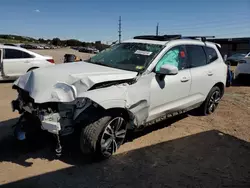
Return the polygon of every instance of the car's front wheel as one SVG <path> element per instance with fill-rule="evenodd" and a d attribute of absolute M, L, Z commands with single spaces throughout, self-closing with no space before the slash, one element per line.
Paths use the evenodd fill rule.
<path fill-rule="evenodd" d="M 219 87 L 218 86 L 214 86 L 209 93 L 206 99 L 200 108 L 201 111 L 203 115 L 208 115 L 213 113 L 216 109 L 218 105 L 221 98 L 221 91 Z"/>
<path fill-rule="evenodd" d="M 122 144 L 125 138 L 127 130 L 127 122 L 124 117 L 121 116 L 123 115 L 109 115 L 111 116 L 106 116 L 102 117 L 98 120 L 84 127 L 82 130 L 80 138 L 80 143 L 81 151 L 85 154 L 89 154 L 93 155 L 98 158 L 102 158 L 103 159 L 108 158 L 114 154 Z"/>

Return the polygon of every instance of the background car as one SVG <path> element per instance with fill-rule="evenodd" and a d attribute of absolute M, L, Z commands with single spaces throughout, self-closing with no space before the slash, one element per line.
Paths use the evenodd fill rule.
<path fill-rule="evenodd" d="M 95 48 L 87 47 L 83 47 L 79 49 L 79 52 L 92 53 L 96 54 L 99 53 L 99 52 L 100 51 Z"/>
<path fill-rule="evenodd" d="M 1 47 L 0 45 L 0 69 L 1 73 L 0 76 L 0 80 L 14 80 L 20 76 L 31 70 L 42 67 L 51 66 L 55 64 L 54 59 L 50 56 L 43 56 L 41 55 L 25 49 L 23 48 L 11 46 L 2 45 Z"/>
<path fill-rule="evenodd" d="M 247 80 L 243 80 L 246 81 L 250 80 L 248 79 L 250 76 L 250 58 L 246 57 L 248 58 L 245 58 L 241 60 L 238 61 L 238 64 L 234 72 L 234 79 L 242 78 L 246 77 L 244 78 L 248 77 Z"/>
<path fill-rule="evenodd" d="M 29 44 L 22 44 L 20 47 L 27 49 L 37 49 L 37 46 Z"/>
<path fill-rule="evenodd" d="M 226 63 L 232 65 L 232 66 L 236 66 L 240 60 L 244 59 L 245 58 L 250 58 L 250 52 L 248 53 L 236 53 L 231 56 L 227 58 Z"/>
<path fill-rule="evenodd" d="M 9 43 L 7 43 L 3 45 L 10 46 L 17 46 L 17 45 Z"/>

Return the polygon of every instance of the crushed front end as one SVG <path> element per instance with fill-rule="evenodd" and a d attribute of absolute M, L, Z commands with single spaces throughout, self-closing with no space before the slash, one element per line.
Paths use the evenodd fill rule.
<path fill-rule="evenodd" d="M 35 134 L 33 130 L 39 128 L 40 130 L 44 130 L 49 132 L 55 135 L 57 143 L 56 151 L 59 156 L 61 153 L 61 148 L 59 136 L 66 135 L 73 133 L 74 129 L 73 125 L 74 123 L 74 113 L 77 107 L 75 101 L 70 103 L 55 102 L 41 103 L 35 103 L 34 100 L 30 97 L 28 92 L 17 87 L 16 88 L 18 95 L 17 99 L 11 102 L 12 108 L 13 111 L 17 110 L 21 115 L 19 120 L 15 127 L 14 132 L 18 140 L 22 140 L 26 139 L 26 134 Z"/>

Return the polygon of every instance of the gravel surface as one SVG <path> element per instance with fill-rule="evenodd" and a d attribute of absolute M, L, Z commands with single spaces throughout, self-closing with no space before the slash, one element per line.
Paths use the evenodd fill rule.
<path fill-rule="evenodd" d="M 250 91 L 250 87 L 240 85 L 227 88 L 224 96 L 216 112 L 212 115 L 205 117 L 197 116 L 192 113 L 183 115 L 167 121 L 151 126 L 140 132 L 128 134 L 127 141 L 112 158 L 106 161 L 98 162 L 85 157 L 81 155 L 78 149 L 78 140 L 69 137 L 64 139 L 64 155 L 59 159 L 55 159 L 53 153 L 54 144 L 52 136 L 47 134 L 38 136 L 36 142 L 30 143 L 25 142 L 21 143 L 16 142 L 12 135 L 11 127 L 16 121 L 19 114 L 11 112 L 10 101 L 16 97 L 16 93 L 11 88 L 11 83 L 0 83 L 0 181 L 1 187 L 36 188 L 72 187 L 76 188 L 87 187 L 203 187 L 211 188 L 220 187 L 250 188 Z M 55 54 L 63 54 L 60 50 L 48 51 Z M 58 60 L 60 55 L 56 55 Z"/>

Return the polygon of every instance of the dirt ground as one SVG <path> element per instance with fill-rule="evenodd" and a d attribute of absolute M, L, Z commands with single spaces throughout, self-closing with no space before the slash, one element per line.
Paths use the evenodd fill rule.
<path fill-rule="evenodd" d="M 16 97 L 16 93 L 11 88 L 11 83 L 0 83 L 0 183 L 1 187 L 36 188 L 72 187 L 76 188 L 87 187 L 200 187 L 214 188 L 219 187 L 250 188 L 250 87 L 241 85 L 234 86 L 227 88 L 224 96 L 216 112 L 212 115 L 205 117 L 199 116 L 189 113 L 147 128 L 144 131 L 128 135 L 127 141 L 112 158 L 106 161 L 97 162 L 82 156 L 79 151 L 75 140 L 70 137 L 64 140 L 65 145 L 63 156 L 59 159 L 55 159 L 53 153 L 54 145 L 53 138 L 49 135 L 41 135 L 37 137 L 37 142 L 31 143 L 17 143 L 12 136 L 11 126 L 16 122 L 18 114 L 11 112 L 10 101 Z M 53 54 L 63 53 L 60 50 Z"/>

